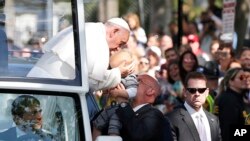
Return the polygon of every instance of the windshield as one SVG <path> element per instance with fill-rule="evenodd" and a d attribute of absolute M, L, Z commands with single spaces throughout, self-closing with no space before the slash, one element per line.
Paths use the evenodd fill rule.
<path fill-rule="evenodd" d="M 75 80 L 77 75 L 75 68 L 75 46 L 76 44 L 74 39 L 77 34 L 72 32 L 76 27 L 73 23 L 72 9 L 73 5 L 71 0 L 4 0 L 0 2 L 0 42 L 1 46 L 0 55 L 0 78 L 47 78 L 54 79 Z M 66 43 L 61 38 L 62 33 L 67 34 L 67 39 L 71 41 Z"/>
<path fill-rule="evenodd" d="M 1 101 L 0 106 L 0 140 L 9 140 L 13 141 L 18 140 L 29 140 L 33 139 L 38 140 L 43 140 L 66 141 L 72 140 L 76 141 L 80 140 L 79 133 L 81 122 L 81 110 L 79 101 L 79 97 L 73 97 L 44 95 L 44 92 L 37 95 L 33 95 L 28 92 L 24 92 L 24 94 L 6 93 L 1 93 L 0 97 Z M 81 134 L 85 133 L 81 129 Z"/>

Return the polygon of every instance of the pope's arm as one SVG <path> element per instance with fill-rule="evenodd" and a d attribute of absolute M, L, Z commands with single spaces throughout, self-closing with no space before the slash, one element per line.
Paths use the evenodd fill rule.
<path fill-rule="evenodd" d="M 95 90 L 101 90 L 109 88 L 112 88 L 118 85 L 121 81 L 121 73 L 119 69 L 120 68 L 112 68 L 114 69 L 106 70 L 105 71 L 104 75 L 103 80 L 98 79 L 100 80 L 95 79 L 94 74 L 89 74 L 89 82 L 90 88 L 93 88 Z"/>

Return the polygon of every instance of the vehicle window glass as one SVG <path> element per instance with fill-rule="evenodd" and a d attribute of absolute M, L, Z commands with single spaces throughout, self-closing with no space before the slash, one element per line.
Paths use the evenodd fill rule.
<path fill-rule="evenodd" d="M 0 77 L 15 78 L 25 78 L 29 77 L 36 78 L 45 78 L 60 79 L 73 80 L 76 78 L 75 65 L 75 57 L 74 53 L 75 51 L 74 47 L 75 45 L 74 41 L 75 35 L 73 35 L 72 28 L 76 28 L 73 24 L 72 5 L 73 7 L 71 0 L 5 0 L 0 2 L 0 43 L 1 47 L 0 54 Z M 67 38 L 67 42 L 63 37 Z"/>
<path fill-rule="evenodd" d="M 40 140 L 51 140 L 55 141 L 76 140 L 74 141 L 80 140 L 79 133 L 81 122 L 80 118 L 81 112 L 81 108 L 77 107 L 79 99 L 74 97 L 58 96 L 39 95 L 23 94 L 15 94 L 10 93 L 6 94 L 1 94 L 0 97 L 0 140 L 5 140 L 5 139 L 14 141 L 17 140 L 27 140 L 31 139 Z M 82 130 L 80 135 L 84 136 L 84 132 Z"/>

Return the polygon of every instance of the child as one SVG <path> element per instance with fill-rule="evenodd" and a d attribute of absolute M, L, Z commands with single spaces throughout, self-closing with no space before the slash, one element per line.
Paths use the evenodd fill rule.
<path fill-rule="evenodd" d="M 122 75 L 122 79 L 120 84 L 115 88 L 110 89 L 109 92 L 109 98 L 110 104 L 107 105 L 94 120 L 93 123 L 94 127 L 101 131 L 106 128 L 107 128 L 108 125 L 108 134 L 111 135 L 120 135 L 119 131 L 121 128 L 121 124 L 116 114 L 115 115 L 115 111 L 118 107 L 118 103 L 119 104 L 122 102 L 127 101 L 132 98 L 136 96 L 137 90 L 137 86 L 138 84 L 136 76 L 132 74 L 127 74 L 129 75 Z M 125 50 L 121 50 L 110 57 L 110 68 L 114 68 L 118 66 L 123 63 L 125 64 L 123 65 L 131 65 L 129 64 L 135 65 L 131 62 L 133 62 L 132 55 L 129 51 Z"/>

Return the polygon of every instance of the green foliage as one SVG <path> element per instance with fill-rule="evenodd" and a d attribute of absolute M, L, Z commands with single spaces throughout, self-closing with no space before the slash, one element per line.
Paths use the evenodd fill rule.
<path fill-rule="evenodd" d="M 183 11 L 185 15 L 188 15 L 188 19 L 192 21 L 193 20 L 198 17 L 199 17 L 203 10 L 204 11 L 207 9 L 204 9 L 198 5 L 196 7 L 194 4 L 194 0 L 183 0 Z M 223 5 L 223 0 L 215 0 L 215 5 L 219 8 L 221 8 Z M 178 6 L 178 2 L 174 2 L 177 3 L 177 8 Z M 210 0 L 206 0 L 208 1 Z"/>
<path fill-rule="evenodd" d="M 132 4 L 134 0 L 119 0 L 119 16 L 122 16 L 129 12 L 129 10 L 128 12 L 129 8 Z"/>
<path fill-rule="evenodd" d="M 220 8 L 222 8 L 223 4 L 223 0 L 216 0 L 215 3 L 216 6 Z"/>
<path fill-rule="evenodd" d="M 172 6 L 174 11 L 178 11 L 178 2 L 180 1 L 176 0 L 172 0 Z"/>
<path fill-rule="evenodd" d="M 85 18 L 86 22 L 90 22 L 89 21 L 93 22 L 97 22 L 98 20 L 98 3 L 96 0 L 95 2 L 91 2 L 87 3 L 84 4 Z"/>

